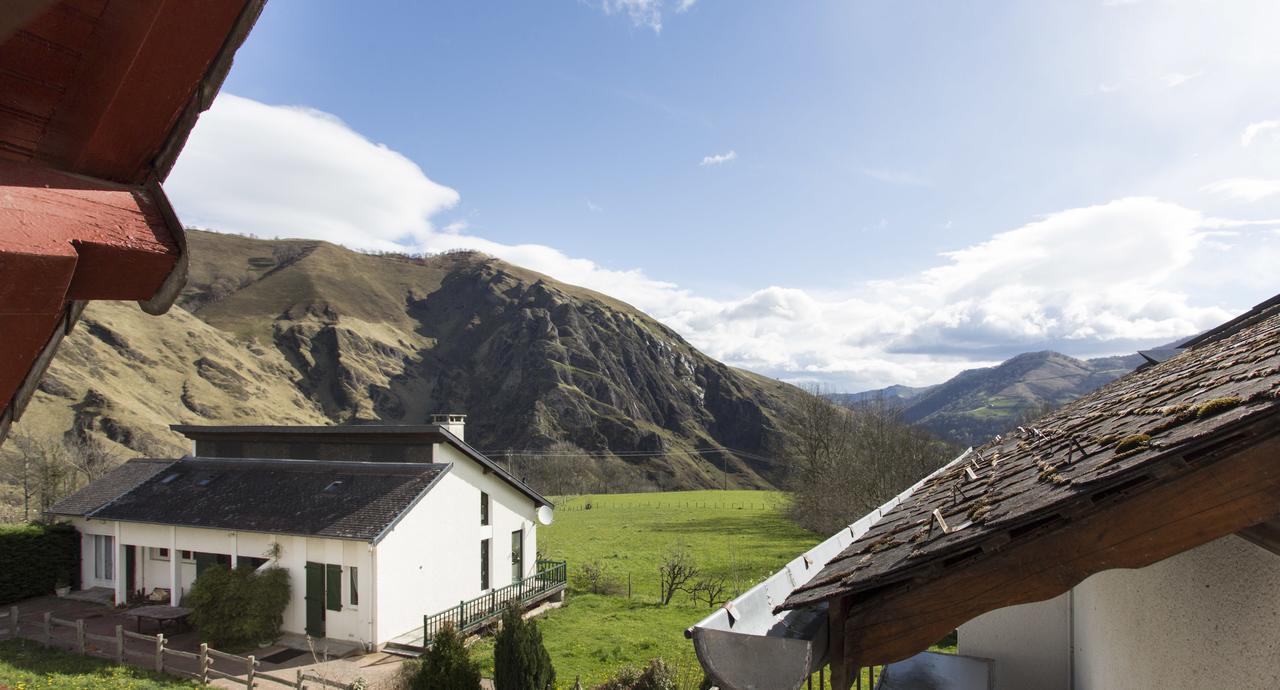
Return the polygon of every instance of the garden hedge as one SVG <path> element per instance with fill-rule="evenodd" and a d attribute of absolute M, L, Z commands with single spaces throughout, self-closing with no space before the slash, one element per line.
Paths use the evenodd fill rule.
<path fill-rule="evenodd" d="M 1 525 L 0 528 L 0 574 L 0 607 L 31 597 L 52 594 L 60 582 L 78 589 L 80 582 L 80 535 L 74 527 L 66 523 L 50 524 Z"/>

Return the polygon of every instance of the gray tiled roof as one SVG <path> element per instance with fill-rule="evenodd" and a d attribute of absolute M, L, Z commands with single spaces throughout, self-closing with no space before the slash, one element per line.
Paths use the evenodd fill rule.
<path fill-rule="evenodd" d="M 55 503 L 47 512 L 57 515 L 72 516 L 80 516 L 95 511 L 114 499 L 135 488 L 174 462 L 170 459 L 132 459 L 115 468 L 85 487 Z"/>
<path fill-rule="evenodd" d="M 1183 471 L 1194 465 L 1195 451 L 1211 443 L 1246 443 L 1249 437 L 1239 430 L 1258 424 L 1274 432 L 1280 419 L 1280 298 L 1273 298 L 1248 313 L 1185 343 L 1186 351 L 1126 376 L 1022 428 L 986 443 L 955 466 L 932 477 L 786 599 L 779 609 L 797 608 L 848 595 L 874 596 L 870 591 L 937 576 L 953 562 L 962 563 L 998 536 L 1009 543 L 1001 548 L 1016 548 L 1033 527 L 1090 509 L 1089 504 L 1108 492 L 1139 493 L 1164 473 Z M 950 529 L 945 534 L 934 515 L 937 510 Z M 1067 506 L 1084 506 L 1074 513 Z"/>
<path fill-rule="evenodd" d="M 446 464 L 341 462 L 304 460 L 197 458 L 188 457 L 168 464 L 126 492 L 88 514 L 92 518 L 184 526 L 373 541 L 398 520 L 451 466 Z"/>

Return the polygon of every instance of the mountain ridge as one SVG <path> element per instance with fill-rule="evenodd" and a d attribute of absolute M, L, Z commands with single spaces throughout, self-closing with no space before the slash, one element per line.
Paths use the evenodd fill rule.
<path fill-rule="evenodd" d="M 916 388 L 897 386 L 851 394 L 836 394 L 829 397 L 842 405 L 881 401 L 901 411 L 904 420 L 923 427 L 945 439 L 964 445 L 978 445 L 1015 425 L 1019 420 L 1033 418 L 1045 411 L 1081 396 L 1131 371 L 1145 360 L 1138 354 L 1095 358 L 1084 360 L 1049 350 L 1018 354 L 995 366 L 969 369 L 940 384 Z"/>
<path fill-rule="evenodd" d="M 454 252 L 427 257 L 364 254 L 314 240 L 264 240 L 189 230 L 190 280 L 172 311 L 163 317 L 144 317 L 133 304 L 91 304 L 56 359 L 18 431 L 51 438 L 67 433 L 97 437 L 121 454 L 174 454 L 185 450 L 168 423 L 332 424 L 353 422 L 420 423 L 439 411 L 468 413 L 467 440 L 483 450 L 546 449 L 562 443 L 601 459 L 599 471 L 617 476 L 610 485 L 637 488 L 774 487 L 782 480 L 783 467 L 768 456 L 778 446 L 792 386 L 722 364 L 704 355 L 669 328 L 623 302 L 475 252 Z"/>

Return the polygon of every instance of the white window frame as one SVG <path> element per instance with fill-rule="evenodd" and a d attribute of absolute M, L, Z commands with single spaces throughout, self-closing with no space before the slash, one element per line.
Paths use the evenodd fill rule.
<path fill-rule="evenodd" d="M 148 556 L 150 560 L 168 562 L 170 559 L 169 549 L 166 547 L 148 547 Z"/>

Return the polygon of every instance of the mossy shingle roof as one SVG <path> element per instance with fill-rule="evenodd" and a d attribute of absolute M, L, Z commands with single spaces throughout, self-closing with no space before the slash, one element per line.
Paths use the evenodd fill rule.
<path fill-rule="evenodd" d="M 777 609 L 798 608 L 923 577 L 931 578 L 997 540 L 1014 549 L 1033 526 L 1091 509 L 1093 497 L 1135 486 L 1134 481 L 1195 465 L 1197 454 L 1216 444 L 1238 443 L 1237 431 L 1247 427 L 1280 430 L 1280 298 L 1276 298 L 1233 320 L 1188 342 L 1190 346 L 1178 355 L 1134 372 L 1022 428 L 991 440 L 927 481 L 830 562 L 809 582 L 795 590 Z M 934 512 L 948 525 L 945 533 Z"/>

